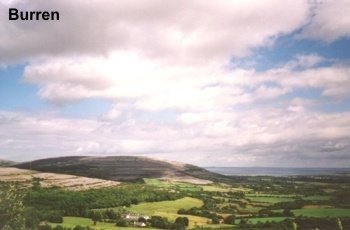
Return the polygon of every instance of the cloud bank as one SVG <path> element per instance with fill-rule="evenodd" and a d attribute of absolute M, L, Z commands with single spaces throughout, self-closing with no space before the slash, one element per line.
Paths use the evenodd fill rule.
<path fill-rule="evenodd" d="M 40 115 L 17 111 L 0 111 L 0 151 L 12 159 L 28 159 L 60 155 L 119 154 L 144 155 L 205 165 L 251 166 L 346 166 L 350 163 L 349 151 L 350 111 L 325 112 L 320 109 L 325 104 L 343 103 L 349 99 L 350 79 L 350 67 L 341 60 L 330 60 L 316 53 L 299 53 L 289 60 L 264 71 L 233 65 L 232 59 L 252 57 L 259 48 L 272 49 L 277 38 L 289 35 L 291 40 L 314 40 L 328 43 L 349 37 L 349 4 L 345 1 L 313 1 L 299 0 L 291 2 L 275 0 L 249 2 L 245 1 L 163 1 L 159 0 L 131 1 L 91 0 L 88 5 L 83 0 L 32 1 L 24 0 L 0 2 L 0 19 L 6 18 L 8 6 L 23 9 L 54 9 L 60 11 L 62 20 L 50 23 L 30 22 L 10 22 L 6 19 L 0 21 L 0 63 L 7 67 L 25 63 L 22 81 L 38 87 L 38 97 L 61 108 L 83 100 L 98 99 L 110 102 L 111 108 L 94 119 L 82 117 L 72 118 L 49 112 Z M 342 19 L 334 18 L 334 11 Z M 304 95 L 306 91 L 313 95 Z"/>

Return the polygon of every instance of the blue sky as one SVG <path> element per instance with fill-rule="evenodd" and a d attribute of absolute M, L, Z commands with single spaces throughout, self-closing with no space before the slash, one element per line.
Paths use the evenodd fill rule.
<path fill-rule="evenodd" d="M 275 67 L 280 64 L 287 62 L 292 59 L 297 55 L 304 54 L 316 54 L 321 56 L 325 58 L 324 62 L 320 64 L 327 66 L 335 62 L 333 61 L 340 60 L 348 60 L 350 56 L 350 48 L 349 44 L 350 40 L 347 38 L 341 38 L 333 42 L 329 43 L 320 41 L 306 40 L 300 40 L 295 38 L 295 33 L 287 36 L 282 36 L 276 39 L 272 47 L 262 47 L 254 50 L 253 55 L 247 57 L 242 59 L 238 57 L 237 61 L 240 62 L 248 61 L 252 59 L 258 62 L 254 67 L 257 71 L 263 71 Z"/>
<path fill-rule="evenodd" d="M 24 66 L 18 65 L 20 66 L 9 67 L 0 71 L 1 83 L 0 87 L 1 109 L 8 110 L 13 110 L 24 109 L 22 110 L 33 108 L 38 108 L 42 103 L 40 99 L 36 96 L 37 88 L 33 85 L 29 85 L 22 82 L 21 78 L 22 78 Z"/>
<path fill-rule="evenodd" d="M 155 0 L 142 4 L 132 1 L 108 2 L 91 1 L 91 5 L 82 7 L 83 1 L 48 1 L 40 0 L 33 3 L 13 0 L 0 3 L 0 17 L 6 18 L 8 7 L 28 8 L 29 4 L 36 9 L 49 8 L 60 10 L 62 16 L 60 21 L 48 22 L 27 22 L 0 20 L 0 158 L 21 161 L 55 156 L 78 155 L 139 155 L 209 166 L 344 167 L 350 166 L 350 19 L 347 13 L 350 9 L 350 3 L 346 1 L 315 1 L 299 0 L 288 3 L 276 0 L 268 0 L 251 4 L 245 1 L 223 1 L 219 3 L 208 1 L 170 1 L 168 5 Z M 105 12 L 104 17 L 99 17 L 100 12 Z"/>

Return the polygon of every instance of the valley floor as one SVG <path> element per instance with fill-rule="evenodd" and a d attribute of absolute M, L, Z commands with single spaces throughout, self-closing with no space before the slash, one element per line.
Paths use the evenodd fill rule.
<path fill-rule="evenodd" d="M 43 173 L 27 170 L 0 168 L 2 201 L 11 194 L 11 188 L 17 187 L 16 192 L 23 194 L 24 218 L 31 218 L 27 225 L 34 224 L 41 226 L 43 230 L 50 229 L 69 229 L 73 230 L 86 229 L 104 230 L 121 229 L 140 229 L 139 225 L 149 229 L 213 229 L 217 228 L 226 229 L 309 229 L 305 226 L 321 229 L 350 229 L 350 178 L 346 176 L 310 176 L 288 177 L 225 177 L 220 181 L 210 184 L 195 184 L 168 180 L 164 179 L 148 178 L 135 182 L 113 183 L 101 180 L 60 174 Z M 107 186 L 88 186 L 100 183 L 112 183 Z M 80 180 L 80 185 L 73 181 Z M 71 189 L 81 187 L 85 189 Z M 2 206 L 2 212 L 6 212 Z M 13 184 L 16 180 L 17 185 Z"/>

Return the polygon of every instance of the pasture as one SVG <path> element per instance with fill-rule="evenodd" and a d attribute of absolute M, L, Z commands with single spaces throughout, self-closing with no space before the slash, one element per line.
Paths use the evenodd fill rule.
<path fill-rule="evenodd" d="M 297 216 L 301 215 L 309 217 L 350 217 L 350 209 L 338 208 L 305 208 L 301 209 L 296 209 L 291 211 Z"/>
<path fill-rule="evenodd" d="M 176 182 L 167 180 L 163 180 L 150 178 L 143 178 L 144 182 L 148 185 L 150 185 L 165 189 L 174 189 L 184 191 L 188 191 L 197 192 L 202 191 L 202 187 L 199 185 L 182 182 Z"/>
<path fill-rule="evenodd" d="M 118 229 L 129 230 L 138 230 L 141 228 L 125 227 L 115 227 L 117 226 L 113 223 L 111 223 L 97 222 L 96 225 L 93 225 L 93 221 L 91 219 L 79 217 L 68 217 L 68 216 L 63 218 L 64 220 L 65 221 L 61 224 L 56 224 L 50 223 L 51 226 L 54 227 L 57 225 L 61 225 L 63 227 L 68 228 L 72 228 L 72 230 L 75 226 L 79 225 L 83 227 L 87 227 L 88 226 L 95 229 L 96 230 L 114 230 Z M 146 228 L 149 229 L 155 229 L 153 228 Z"/>
<path fill-rule="evenodd" d="M 311 200 L 318 201 L 329 200 L 333 197 L 332 196 L 324 195 L 316 195 L 312 196 L 304 196 L 303 199 L 306 200 Z"/>
<path fill-rule="evenodd" d="M 286 196 L 274 195 L 276 196 L 270 195 L 265 195 L 267 196 L 259 195 L 260 196 L 252 195 L 247 195 L 246 197 L 252 201 L 255 202 L 269 203 L 274 204 L 274 203 L 283 202 L 294 201 L 296 198 L 292 196 Z"/>
<path fill-rule="evenodd" d="M 249 223 L 256 224 L 259 222 L 264 223 L 269 221 L 270 222 L 274 221 L 275 222 L 280 222 L 286 219 L 286 217 L 263 217 L 261 218 L 248 218 Z M 236 220 L 236 224 L 239 224 L 239 221 L 241 220 Z"/>
<path fill-rule="evenodd" d="M 150 202 L 142 203 L 137 205 L 133 205 L 129 208 L 127 210 L 134 213 L 142 214 L 152 216 L 162 216 L 167 218 L 173 222 L 178 216 L 184 216 L 188 217 L 190 222 L 190 226 L 199 225 L 203 225 L 207 223 L 208 219 L 203 217 L 187 215 L 180 215 L 176 213 L 180 209 L 189 209 L 193 207 L 201 207 L 204 202 L 198 199 L 189 197 L 184 198 L 173 201 Z"/>

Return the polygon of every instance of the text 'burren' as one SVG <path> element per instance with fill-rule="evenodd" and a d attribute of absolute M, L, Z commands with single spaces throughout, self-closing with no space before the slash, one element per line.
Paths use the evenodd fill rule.
<path fill-rule="evenodd" d="M 46 20 L 44 21 L 51 20 L 60 20 L 60 15 L 58 11 L 19 11 L 18 9 L 14 8 L 9 8 L 9 20 L 21 20 L 25 21 L 30 20 Z"/>

